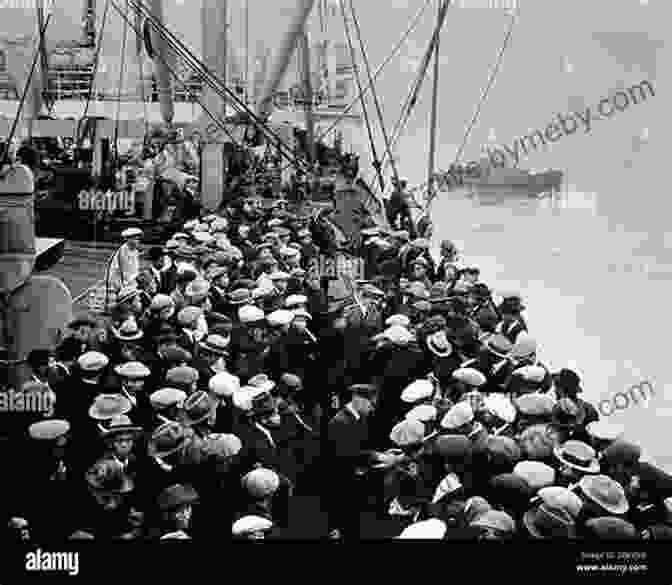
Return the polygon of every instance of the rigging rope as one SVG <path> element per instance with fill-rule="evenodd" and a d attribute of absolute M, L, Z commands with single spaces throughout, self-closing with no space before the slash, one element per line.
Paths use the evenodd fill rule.
<path fill-rule="evenodd" d="M 0 166 L 8 162 L 11 145 L 17 128 L 28 93 L 32 85 L 32 81 L 37 64 L 40 57 L 40 41 L 38 36 L 37 46 L 35 50 L 30 71 L 17 109 L 10 132 L 7 138 L 5 149 L 0 160 Z M 51 19 L 52 11 L 47 16 L 43 26 L 40 30 L 40 37 L 44 36 Z"/>
<path fill-rule="evenodd" d="M 195 71 L 201 74 L 205 83 L 223 99 L 227 100 L 239 113 L 245 113 L 253 123 L 268 137 L 272 138 L 281 154 L 299 168 L 303 166 L 307 171 L 310 167 L 304 160 L 297 158 L 292 151 L 274 131 L 266 125 L 265 121 L 261 120 L 245 103 L 216 76 L 210 71 L 202 61 L 195 56 L 193 51 L 186 46 L 179 38 L 155 18 L 151 13 L 147 14 L 147 10 L 142 3 L 135 0 L 129 0 L 142 11 L 146 19 L 152 22 L 157 30 L 168 42 L 171 48 Z"/>
<path fill-rule="evenodd" d="M 419 9 L 411 20 L 410 25 L 402 35 L 388 56 L 379 65 L 373 75 L 373 81 L 375 82 L 382 72 L 385 67 L 394 59 L 410 35 L 415 29 L 419 23 L 422 16 L 429 5 L 434 0 L 425 0 L 423 6 Z M 317 143 L 321 141 L 328 135 L 333 132 L 361 99 L 366 95 L 373 85 L 369 83 L 362 92 L 358 91 L 358 95 L 354 97 L 348 105 L 340 112 L 336 118 L 316 139 Z M 285 170 L 289 167 L 286 166 L 281 169 Z"/>
<path fill-rule="evenodd" d="M 449 0 L 442 4 L 435 29 L 424 55 L 415 80 L 408 95 L 393 131 L 394 136 L 392 144 L 395 148 L 411 116 L 413 109 L 417 104 L 422 84 L 427 75 L 428 70 L 432 55 L 436 50 L 440 31 L 443 25 L 450 2 Z M 384 158 L 385 165 L 389 164 L 389 161 Z"/>
<path fill-rule="evenodd" d="M 110 0 L 106 0 L 102 18 L 101 26 L 96 44 L 93 63 L 94 69 L 90 83 L 89 90 L 83 113 L 78 123 L 77 134 L 77 143 L 80 147 L 83 139 L 83 135 L 80 135 L 81 122 L 87 117 L 91 101 L 93 97 L 94 89 L 98 71 L 100 54 L 102 46 L 102 40 L 107 18 Z"/>
<path fill-rule="evenodd" d="M 511 38 L 517 15 L 513 11 L 508 29 L 503 42 L 485 88 L 482 94 L 474 114 L 465 132 L 462 142 L 454 160 L 453 164 L 457 164 L 461 157 L 469 136 L 476 122 L 491 88 L 499 71 L 503 58 L 505 52 Z M 431 204 L 438 194 L 438 190 L 435 190 L 432 194 L 428 196 L 426 204 L 426 212 L 428 213 Z M 428 184 L 426 182 L 416 188 L 416 190 L 424 190 Z M 448 171 L 440 171 L 435 174 L 438 175 L 444 174 Z"/>
<path fill-rule="evenodd" d="M 138 65 L 140 78 L 140 85 L 141 97 L 143 104 L 143 109 L 145 130 L 145 134 L 149 134 L 149 129 L 148 110 L 145 89 L 145 84 L 144 69 L 143 65 L 144 59 L 142 51 L 143 49 L 143 37 L 136 33 L 136 53 L 138 61 Z M 135 25 L 138 31 L 142 30 L 141 16 L 138 11 L 135 11 L 136 20 Z"/>
<path fill-rule="evenodd" d="M 183 86 L 186 91 L 203 109 L 210 118 L 224 131 L 234 144 L 238 143 L 231 134 L 222 119 L 212 113 L 189 88 L 188 82 L 181 79 L 173 68 L 168 64 L 166 59 L 161 54 L 157 54 L 157 58 L 161 59 L 163 64 L 168 68 L 170 74 Z M 143 33 L 141 28 L 130 24 L 130 22 L 113 0 L 112 1 L 112 6 L 126 21 L 137 35 L 142 36 Z"/>
<path fill-rule="evenodd" d="M 367 130 L 370 148 L 373 158 L 372 164 L 376 172 L 381 190 L 381 192 L 384 188 L 384 179 L 382 175 L 380 163 L 378 157 L 372 130 L 363 92 L 358 67 L 356 61 L 355 49 L 352 43 L 347 16 L 345 10 L 344 1 L 340 0 L 340 6 L 348 45 L 351 57 L 352 66 L 360 96 L 362 110 Z"/>
<path fill-rule="evenodd" d="M 124 17 L 124 24 L 122 44 L 121 65 L 120 69 L 119 82 L 117 92 L 117 103 L 114 136 L 114 145 L 115 161 L 118 161 L 119 157 L 118 148 L 119 123 L 121 104 L 121 93 L 125 69 L 125 61 L 129 22 L 128 16 L 130 9 L 129 0 L 126 0 L 126 17 Z"/>
<path fill-rule="evenodd" d="M 381 63 L 373 74 L 373 81 L 376 81 L 383 70 L 391 61 L 395 57 L 406 41 L 408 37 L 415 29 L 419 23 L 420 19 L 432 0 L 426 0 L 424 5 L 418 11 L 412 19 L 411 23 L 391 52 Z M 370 82 L 364 89 L 363 94 L 359 94 L 348 104 L 333 123 L 317 138 L 321 140 L 333 131 L 358 102 L 364 94 L 364 97 L 373 85 Z"/>
<path fill-rule="evenodd" d="M 377 113 L 379 124 L 380 125 L 387 153 L 391 161 L 394 178 L 398 185 L 399 179 L 396 167 L 393 161 L 389 140 L 384 121 L 382 110 L 375 87 L 366 51 L 359 24 L 354 7 L 353 0 L 349 0 L 350 11 L 352 16 L 359 42 L 363 60 L 369 80 L 372 86 L 372 94 Z M 381 181 L 381 191 L 384 191 L 384 183 Z"/>

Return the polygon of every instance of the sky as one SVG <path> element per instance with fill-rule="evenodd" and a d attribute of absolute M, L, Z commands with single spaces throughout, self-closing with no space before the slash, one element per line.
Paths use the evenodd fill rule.
<path fill-rule="evenodd" d="M 668 81 L 659 75 L 672 6 L 665 0 L 564 0 L 454 0 L 441 35 L 438 134 L 438 167 L 445 167 L 452 161 L 504 39 L 510 17 L 508 8 L 515 3 L 518 15 L 511 40 L 495 82 L 467 144 L 464 161 L 478 158 L 482 145 L 491 141 L 509 144 L 519 136 L 544 127 L 559 113 L 596 104 L 611 91 L 649 79 L 663 95 Z M 664 137 L 658 128 L 667 121 L 662 108 L 665 99 L 659 97 L 624 113 L 593 129 L 590 139 L 569 137 L 527 157 L 524 164 L 533 168 L 576 167 L 579 139 L 594 154 L 618 146 L 619 161 L 638 154 L 637 135 L 644 133 L 650 143 Z M 374 68 L 386 57 L 424 0 L 354 0 L 370 63 Z M 438 1 L 434 0 L 398 58 L 388 64 L 377 85 L 388 130 L 396 120 L 434 25 Z M 261 42 L 276 50 L 295 10 L 295 0 L 249 0 L 251 48 Z M 431 83 L 427 83 L 399 148 L 400 157 L 413 160 L 403 171 L 413 181 L 421 181 L 426 173 Z M 183 37 L 187 44 L 199 52 L 201 47 L 201 0 L 164 0 L 165 24 Z M 49 38 L 54 41 L 78 37 L 82 0 L 57 0 Z M 11 36 L 16 31 L 31 31 L 34 26 L 34 0 L 4 0 L 0 36 Z M 121 17 L 111 8 L 102 51 L 107 58 L 118 59 L 121 42 Z M 234 46 L 243 46 L 243 0 L 229 0 L 230 34 Z M 327 23 L 335 38 L 344 40 L 342 20 L 339 13 Z M 317 8 L 310 21 L 314 40 L 320 28 Z M 377 126 L 374 130 L 379 152 L 383 149 L 382 134 Z M 102 17 L 103 0 L 98 0 L 98 18 Z M 597 165 L 610 164 L 603 159 L 594 161 Z"/>

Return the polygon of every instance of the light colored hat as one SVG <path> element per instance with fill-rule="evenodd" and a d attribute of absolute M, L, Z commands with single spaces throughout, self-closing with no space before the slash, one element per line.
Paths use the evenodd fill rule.
<path fill-rule="evenodd" d="M 81 370 L 85 372 L 98 372 L 104 368 L 109 364 L 109 358 L 100 352 L 92 351 L 83 353 L 78 359 L 77 362 Z"/>
<path fill-rule="evenodd" d="M 217 396 L 229 397 L 231 396 L 240 390 L 240 378 L 227 372 L 220 372 L 212 377 L 209 381 L 208 386 L 210 391 Z"/>
<path fill-rule="evenodd" d="M 541 488 L 536 495 L 546 504 L 552 507 L 566 510 L 575 520 L 579 516 L 583 503 L 579 496 L 567 488 L 559 486 L 549 486 Z"/>
<path fill-rule="evenodd" d="M 205 440 L 205 449 L 206 453 L 220 460 L 225 460 L 238 454 L 242 449 L 242 442 L 236 435 L 228 433 L 210 433 Z"/>
<path fill-rule="evenodd" d="M 401 314 L 396 314 L 389 317 L 385 320 L 385 326 L 390 327 L 397 325 L 405 328 L 409 327 L 411 322 L 408 316 Z"/>
<path fill-rule="evenodd" d="M 426 340 L 428 348 L 432 353 L 438 357 L 448 357 L 452 352 L 452 346 L 447 337 L 445 331 L 441 330 L 429 335 Z"/>
<path fill-rule="evenodd" d="M 159 540 L 189 540 L 192 538 L 180 529 L 179 531 L 175 531 L 161 536 Z"/>
<path fill-rule="evenodd" d="M 503 533 L 515 533 L 515 522 L 511 516 L 504 512 L 496 510 L 488 510 L 472 521 L 471 526 L 483 528 L 493 529 Z"/>
<path fill-rule="evenodd" d="M 204 298 L 207 296 L 210 289 L 210 285 L 207 281 L 200 279 L 196 279 L 188 284 L 185 290 L 185 295 L 193 299 L 199 299 Z"/>
<path fill-rule="evenodd" d="M 469 402 L 460 402 L 451 407 L 450 409 L 444 416 L 440 424 L 441 428 L 446 429 L 456 429 L 466 424 L 471 423 L 474 419 L 474 412 Z"/>
<path fill-rule="evenodd" d="M 203 315 L 203 311 L 199 308 L 194 306 L 187 306 L 180 310 L 177 316 L 178 323 L 183 326 L 191 326 Z"/>
<path fill-rule="evenodd" d="M 123 239 L 127 239 L 139 237 L 142 237 L 143 233 L 143 231 L 138 228 L 131 227 L 126 229 L 122 231 L 121 236 Z"/>
<path fill-rule="evenodd" d="M 128 379 L 143 379 L 150 376 L 151 372 L 148 367 L 140 362 L 134 361 L 130 362 L 127 362 L 121 365 L 115 366 L 115 372 L 121 377 Z"/>
<path fill-rule="evenodd" d="M 261 373 L 257 374 L 248 380 L 248 386 L 260 389 L 266 392 L 270 392 L 276 387 L 276 383 L 269 378 L 267 374 Z"/>
<path fill-rule="evenodd" d="M 410 420 L 403 420 L 394 426 L 389 436 L 390 440 L 400 447 L 415 445 L 420 444 L 425 436 L 425 427 L 422 422 Z"/>
<path fill-rule="evenodd" d="M 235 407 L 244 412 L 250 412 L 252 409 L 252 398 L 258 393 L 259 389 L 251 386 L 243 386 L 232 395 L 232 402 Z"/>
<path fill-rule="evenodd" d="M 88 412 L 90 417 L 97 420 L 110 420 L 119 415 L 128 413 L 132 408 L 131 402 L 125 397 L 119 394 L 99 394 L 94 400 Z"/>
<path fill-rule="evenodd" d="M 133 341 L 141 339 L 144 335 L 143 331 L 139 327 L 135 318 L 131 316 L 122 323 L 118 329 L 114 329 L 113 332 L 116 338 L 122 341 Z"/>
<path fill-rule="evenodd" d="M 516 408 L 509 398 L 502 394 L 494 393 L 484 397 L 484 406 L 486 410 L 498 418 L 507 423 L 512 423 L 515 419 L 517 415 Z"/>
<path fill-rule="evenodd" d="M 385 339 L 396 345 L 406 345 L 414 339 L 413 335 L 404 327 L 397 325 L 393 325 L 381 333 L 374 336 L 374 340 Z"/>
<path fill-rule="evenodd" d="M 266 468 L 257 468 L 245 475 L 242 479 L 242 484 L 249 494 L 257 498 L 265 498 L 271 495 L 277 491 L 280 485 L 280 479 L 276 472 Z"/>
<path fill-rule="evenodd" d="M 153 408 L 157 410 L 164 410 L 174 406 L 181 407 L 184 401 L 187 397 L 187 394 L 181 390 L 173 388 L 162 388 L 152 393 L 149 397 L 150 403 Z"/>
<path fill-rule="evenodd" d="M 401 400 L 406 403 L 414 403 L 429 398 L 434 393 L 434 388 L 431 382 L 425 379 L 420 379 L 413 382 L 404 389 L 401 394 Z"/>
<path fill-rule="evenodd" d="M 554 448 L 554 454 L 559 461 L 571 468 L 585 473 L 592 474 L 600 473 L 600 465 L 595 450 L 589 445 L 580 441 L 574 440 L 569 440 L 564 443 Z"/>
<path fill-rule="evenodd" d="M 435 406 L 428 404 L 420 404 L 411 409 L 405 416 L 405 420 L 417 421 L 424 423 L 435 420 L 437 416 L 438 412 Z"/>
<path fill-rule="evenodd" d="M 622 515 L 629 511 L 629 504 L 623 487 L 615 480 L 605 475 L 586 475 L 581 478 L 578 484 L 583 493 L 591 500 L 610 513 L 616 515 Z"/>
<path fill-rule="evenodd" d="M 536 365 L 529 365 L 517 369 L 513 371 L 512 375 L 519 376 L 524 380 L 528 382 L 537 383 L 541 383 L 547 375 L 547 371 L 543 367 Z"/>
<path fill-rule="evenodd" d="M 525 332 L 521 332 L 518 336 L 509 354 L 509 357 L 516 359 L 528 357 L 537 352 L 537 343 L 535 339 Z"/>
<path fill-rule="evenodd" d="M 407 526 L 397 538 L 400 539 L 409 539 L 438 540 L 443 539 L 447 530 L 447 524 L 438 518 L 430 518 Z"/>
<path fill-rule="evenodd" d="M 624 433 L 623 427 L 617 425 L 611 421 L 606 420 L 601 420 L 589 423 L 586 427 L 587 432 L 596 439 L 604 441 L 614 441 L 623 437 Z"/>
<path fill-rule="evenodd" d="M 238 309 L 238 317 L 240 322 L 244 324 L 249 323 L 258 322 L 264 320 L 264 312 L 256 306 L 250 305 L 245 305 Z"/>
<path fill-rule="evenodd" d="M 287 297 L 285 301 L 285 307 L 290 308 L 300 305 L 304 305 L 308 303 L 308 299 L 305 295 L 293 294 Z"/>
<path fill-rule="evenodd" d="M 532 488 L 536 490 L 550 486 L 555 482 L 555 470 L 547 464 L 537 461 L 521 461 L 514 466 L 513 473 L 526 480 Z"/>
<path fill-rule="evenodd" d="M 31 438 L 38 440 L 55 440 L 65 435 L 70 429 L 70 424 L 67 420 L 54 419 L 36 422 L 30 425 L 28 431 Z"/>
<path fill-rule="evenodd" d="M 273 527 L 273 522 L 267 518 L 251 515 L 250 515 L 239 518 L 232 526 L 232 534 L 235 536 L 244 536 L 258 532 L 265 532 Z"/>
<path fill-rule="evenodd" d="M 294 313 L 290 311 L 281 309 L 272 312 L 267 315 L 266 319 L 269 325 L 273 327 L 281 326 L 285 326 L 290 324 L 294 318 Z"/>
<path fill-rule="evenodd" d="M 486 377 L 477 369 L 466 367 L 468 368 L 459 368 L 454 371 L 452 375 L 453 379 L 474 387 L 482 387 L 487 381 Z"/>

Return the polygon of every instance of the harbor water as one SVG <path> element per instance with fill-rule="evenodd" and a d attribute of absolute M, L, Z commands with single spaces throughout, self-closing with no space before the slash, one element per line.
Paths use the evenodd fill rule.
<path fill-rule="evenodd" d="M 526 198 L 478 199 L 463 192 L 443 193 L 434 205 L 433 212 L 435 245 L 443 238 L 453 239 L 461 249 L 463 261 L 480 267 L 484 281 L 496 290 L 513 289 L 522 291 L 530 330 L 539 342 L 539 358 L 553 370 L 565 367 L 575 368 L 583 378 L 584 397 L 596 405 L 603 400 L 613 403 L 615 395 L 643 381 L 649 381 L 653 388 L 650 398 L 630 402 L 625 409 L 623 399 L 608 420 L 625 429 L 625 435 L 641 445 L 646 455 L 668 470 L 672 469 L 672 455 L 669 448 L 669 425 L 672 414 L 672 376 L 669 365 L 669 300 L 672 296 L 672 237 L 667 218 L 655 201 L 660 194 L 640 189 L 630 192 L 626 181 L 618 185 L 605 185 L 602 193 L 584 193 L 572 187 L 554 199 L 535 200 Z"/>

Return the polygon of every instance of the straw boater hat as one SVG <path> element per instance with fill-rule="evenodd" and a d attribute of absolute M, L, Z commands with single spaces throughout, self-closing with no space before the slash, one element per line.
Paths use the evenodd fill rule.
<path fill-rule="evenodd" d="M 148 451 L 151 456 L 163 458 L 175 453 L 183 449 L 190 444 L 192 440 L 192 436 L 182 424 L 172 421 L 168 421 L 157 428 L 152 435 L 148 445 Z"/>
<path fill-rule="evenodd" d="M 537 507 L 527 511 L 523 517 L 523 523 L 527 530 L 534 538 L 541 539 L 551 539 L 558 538 L 571 539 L 576 537 L 576 526 L 573 518 L 568 512 L 561 508 L 555 508 L 545 503 Z"/>
<path fill-rule="evenodd" d="M 103 439 L 110 439 L 119 437 L 121 435 L 130 435 L 136 438 L 142 431 L 142 427 L 133 424 L 130 418 L 126 415 L 121 414 L 110 419 L 106 427 L 101 426 L 101 435 Z"/>
<path fill-rule="evenodd" d="M 80 356 L 77 361 L 79 367 L 84 374 L 97 375 L 109 364 L 109 358 L 105 355 L 99 352 L 93 351 L 89 351 Z"/>
<path fill-rule="evenodd" d="M 444 331 L 437 331 L 426 338 L 427 346 L 431 353 L 438 357 L 447 357 L 451 355 L 452 351 L 452 347 Z"/>
<path fill-rule="evenodd" d="M 270 530 L 274 525 L 272 521 L 264 517 L 253 515 L 248 515 L 242 517 L 234 522 L 232 526 L 232 536 L 247 537 L 256 534 L 262 534 Z"/>
<path fill-rule="evenodd" d="M 590 500 L 612 515 L 621 515 L 627 513 L 629 509 L 629 504 L 623 488 L 620 484 L 608 476 L 602 475 L 585 475 L 579 482 L 578 486 L 583 494 Z"/>
<path fill-rule="evenodd" d="M 600 465 L 595 450 L 587 444 L 580 441 L 570 440 L 554 448 L 554 454 L 561 463 L 573 469 L 584 473 L 591 474 L 599 473 L 600 469 Z"/>
<path fill-rule="evenodd" d="M 132 408 L 131 402 L 125 397 L 119 394 L 101 394 L 96 396 L 88 412 L 90 417 L 96 420 L 110 420 L 120 415 L 128 413 Z"/>
<path fill-rule="evenodd" d="M 134 361 L 115 366 L 115 372 L 121 377 L 127 379 L 143 379 L 148 377 L 152 374 L 149 368 L 140 362 Z"/>

